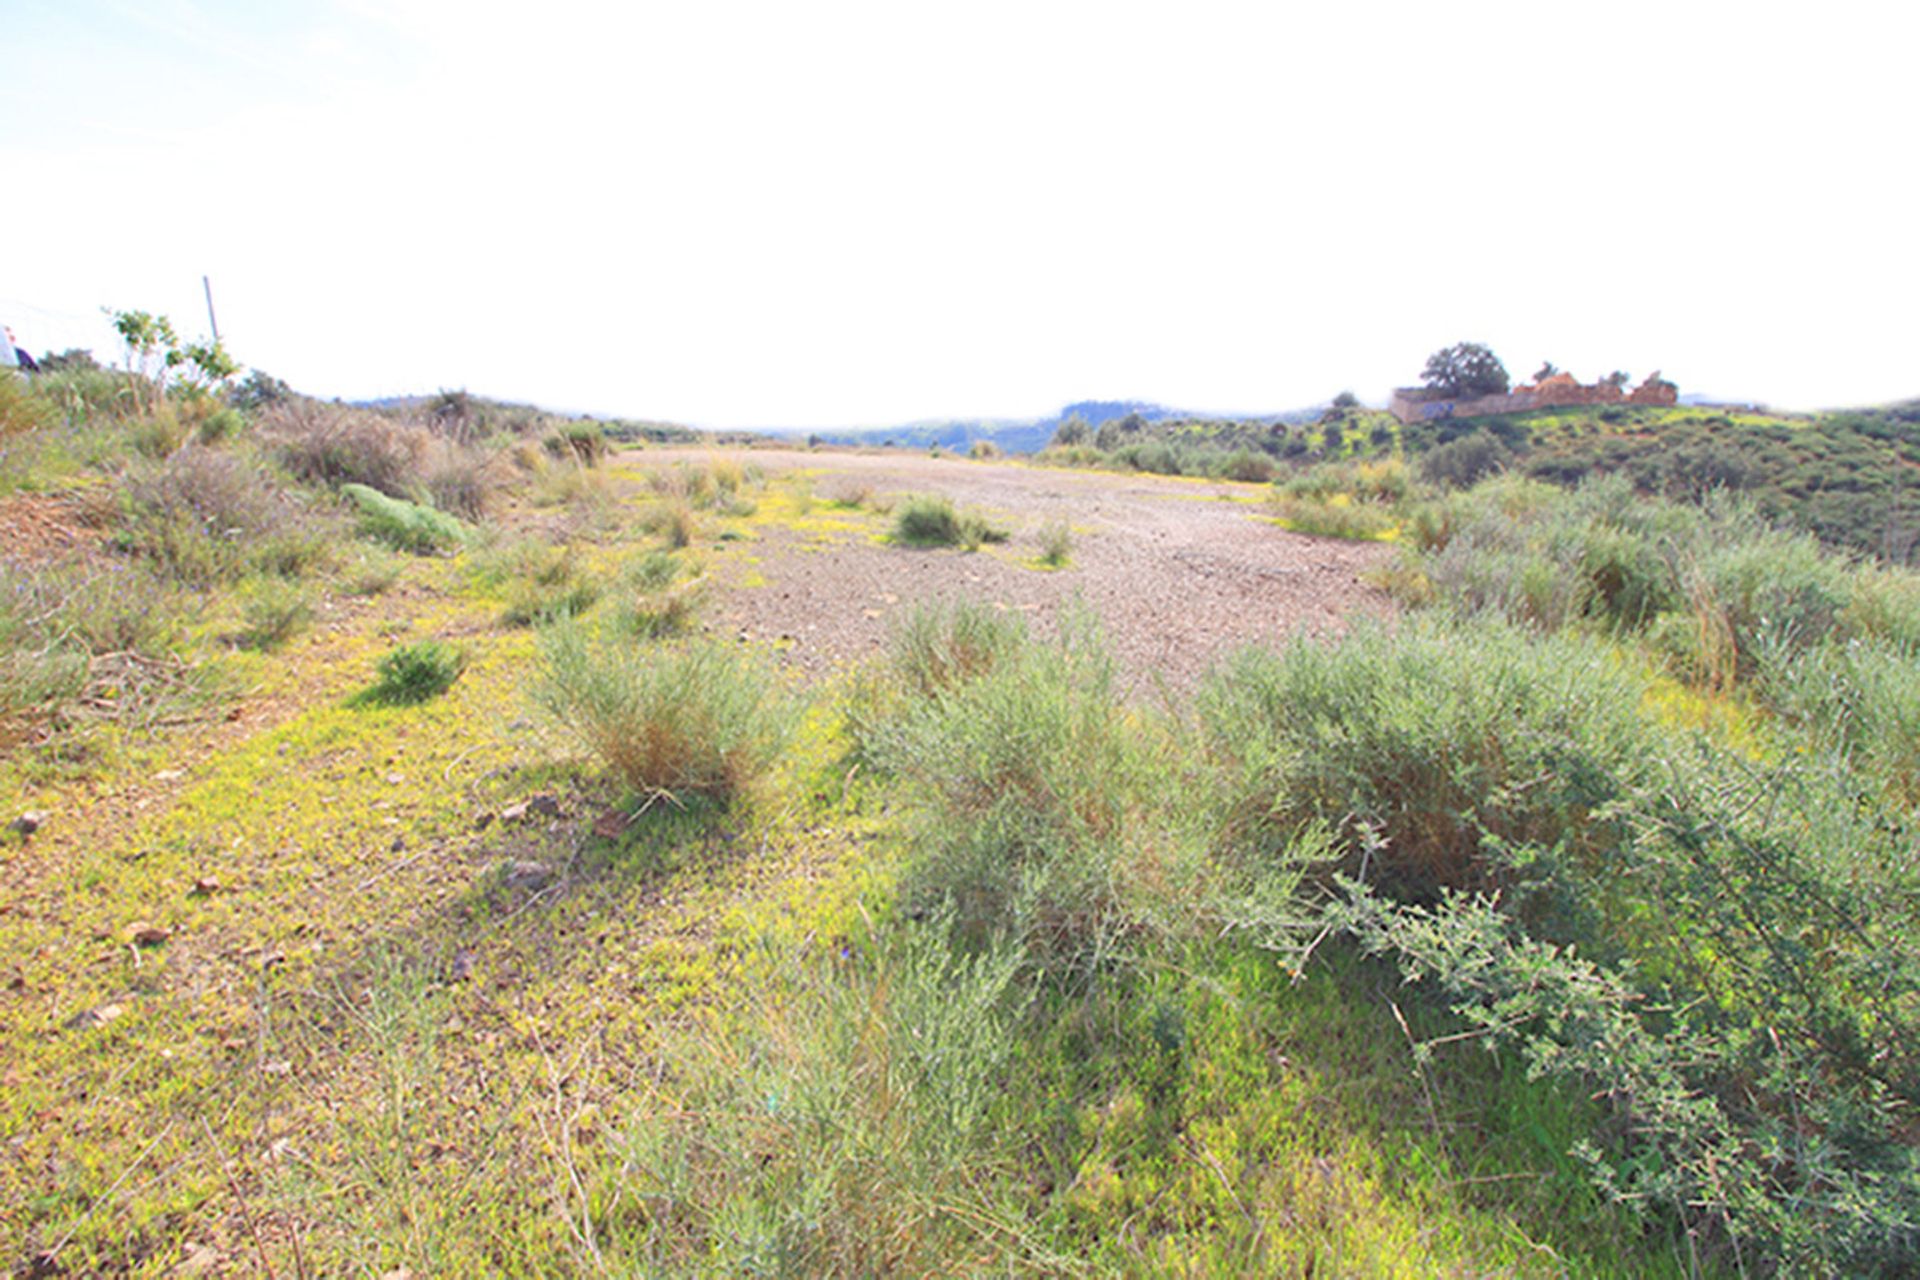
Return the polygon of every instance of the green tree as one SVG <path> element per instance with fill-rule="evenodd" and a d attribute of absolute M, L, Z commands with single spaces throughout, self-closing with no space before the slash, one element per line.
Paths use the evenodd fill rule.
<path fill-rule="evenodd" d="M 1463 342 L 1434 353 L 1428 359 L 1423 376 L 1426 387 L 1444 396 L 1465 398 L 1503 394 L 1509 390 L 1510 380 L 1506 368 L 1489 347 L 1479 343 Z"/>
<path fill-rule="evenodd" d="M 1092 430 L 1081 414 L 1075 413 L 1061 422 L 1051 440 L 1051 445 L 1064 447 L 1088 444 L 1093 434 Z"/>

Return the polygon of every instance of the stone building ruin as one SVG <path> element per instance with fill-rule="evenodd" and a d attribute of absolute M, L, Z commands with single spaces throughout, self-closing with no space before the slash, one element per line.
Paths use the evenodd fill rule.
<path fill-rule="evenodd" d="M 1677 386 L 1654 372 L 1632 391 L 1624 391 L 1621 383 L 1610 379 L 1587 385 L 1562 371 L 1507 393 L 1463 399 L 1425 387 L 1394 389 L 1388 408 L 1403 424 L 1446 419 L 1518 413 L 1541 408 L 1619 404 L 1667 407 L 1677 405 Z"/>

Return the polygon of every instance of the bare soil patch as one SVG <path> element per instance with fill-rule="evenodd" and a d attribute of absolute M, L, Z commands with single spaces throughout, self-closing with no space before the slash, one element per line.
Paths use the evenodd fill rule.
<path fill-rule="evenodd" d="M 1224 654 L 1248 644 L 1277 644 L 1297 634 L 1339 634 L 1354 616 L 1386 616 L 1392 604 L 1360 576 L 1392 555 L 1387 546 L 1302 536 L 1272 525 L 1258 501 L 1264 486 L 970 461 L 901 452 L 862 453 L 755 450 L 751 457 L 771 475 L 806 472 L 819 499 L 869 486 L 880 501 L 915 493 L 939 494 L 985 512 L 1012 534 L 1011 541 L 970 553 L 955 549 L 913 549 L 874 541 L 887 522 L 876 514 L 865 533 L 832 535 L 769 524 L 760 529 L 748 580 L 765 582 L 718 593 L 711 625 L 780 645 L 788 662 L 814 677 L 870 657 L 883 646 L 892 617 L 922 601 L 981 600 L 1029 616 L 1040 634 L 1050 634 L 1063 610 L 1081 601 L 1103 621 L 1115 657 L 1137 683 L 1187 687 Z M 1066 521 L 1074 531 L 1070 562 L 1056 571 L 1038 566 L 1037 531 L 1051 521 Z M 627 460 L 639 464 L 712 458 L 710 450 L 650 450 Z"/>

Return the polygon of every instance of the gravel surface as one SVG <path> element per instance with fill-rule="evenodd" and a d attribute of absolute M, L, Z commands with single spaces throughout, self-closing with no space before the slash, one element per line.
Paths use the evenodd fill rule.
<path fill-rule="evenodd" d="M 771 475 L 804 469 L 821 499 L 866 486 L 881 500 L 919 493 L 946 495 L 959 507 L 980 510 L 1012 533 L 1012 541 L 973 552 L 878 545 L 871 539 L 887 522 L 876 514 L 865 533 L 829 535 L 770 524 L 761 527 L 749 572 L 722 570 L 719 581 L 766 580 L 717 592 L 708 616 L 713 627 L 780 644 L 786 661 L 817 677 L 882 649 L 891 619 L 920 601 L 974 599 L 1028 615 L 1039 634 L 1049 634 L 1061 609 L 1081 600 L 1103 621 L 1115 657 L 1138 689 L 1159 682 L 1184 689 L 1224 654 L 1247 644 L 1278 645 L 1294 634 L 1338 634 L 1355 615 L 1385 616 L 1392 608 L 1385 594 L 1360 582 L 1359 575 L 1393 555 L 1388 546 L 1293 535 L 1269 522 L 1258 502 L 1265 486 L 1047 468 L 891 451 L 869 453 L 753 450 L 749 458 Z M 1069 523 L 1073 538 L 1070 562 L 1058 571 L 1035 568 L 1037 530 L 1055 520 Z M 644 467 L 677 457 L 697 461 L 716 454 L 703 450 L 650 450 L 626 459 Z"/>

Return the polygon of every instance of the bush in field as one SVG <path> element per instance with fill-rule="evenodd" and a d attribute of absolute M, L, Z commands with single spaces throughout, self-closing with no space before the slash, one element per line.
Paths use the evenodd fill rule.
<path fill-rule="evenodd" d="M 1273 508 L 1278 519 L 1294 532 L 1306 535 L 1366 540 L 1383 538 L 1396 526 L 1393 517 L 1380 507 L 1370 504 L 1358 504 L 1347 501 L 1320 501 L 1282 496 L 1273 500 Z"/>
<path fill-rule="evenodd" d="M 397 549 L 422 554 L 454 549 L 467 540 L 470 531 L 458 519 L 433 508 L 390 497 L 370 487 L 352 483 L 342 486 L 341 492 L 355 507 L 363 534 Z"/>
<path fill-rule="evenodd" d="M 1068 619 L 1061 644 L 1018 646 L 1017 632 L 990 630 L 978 650 L 993 657 L 971 668 L 924 663 L 925 643 L 897 640 L 899 679 L 926 692 L 908 695 L 863 727 L 867 759 L 911 784 L 920 801 L 920 832 L 901 889 L 918 910 L 951 904 L 959 938 L 976 947 L 998 938 L 1023 945 L 1046 974 L 1075 982 L 1130 954 L 1172 914 L 1189 923 L 1198 917 L 1196 887 L 1206 872 L 1199 850 L 1158 814 L 1183 796 L 1182 786 L 1161 774 L 1163 740 L 1143 732 L 1116 694 L 1105 647 L 1084 621 Z M 972 628 L 948 614 L 948 635 Z"/>
<path fill-rule="evenodd" d="M 428 452 L 420 474 L 420 487 L 436 509 L 470 521 L 483 521 L 494 508 L 504 483 L 499 467 L 493 458 L 475 449 L 445 441 L 437 441 Z"/>
<path fill-rule="evenodd" d="M 362 705 L 404 706 L 421 703 L 444 694 L 454 684 L 465 669 L 466 657 L 460 650 L 432 639 L 397 647 L 381 658 L 377 665 L 375 683 L 354 700 Z"/>
<path fill-rule="evenodd" d="M 1041 527 L 1036 537 L 1042 563 L 1058 568 L 1067 564 L 1072 548 L 1072 536 L 1070 527 L 1063 521 L 1051 521 Z"/>
<path fill-rule="evenodd" d="M 227 452 L 190 445 L 177 451 L 162 464 L 138 474 L 127 485 L 121 539 L 128 548 L 153 559 L 178 578 L 201 584 L 235 578 L 251 567 L 296 574 L 326 558 L 327 540 L 313 519 L 259 469 Z"/>
<path fill-rule="evenodd" d="M 1022 651 L 1028 643 L 1025 625 L 1021 618 L 970 602 L 916 606 L 891 633 L 888 647 L 891 667 L 912 692 L 925 697 L 945 692 L 983 675 Z"/>
<path fill-rule="evenodd" d="M 539 673 L 532 692 L 537 703 L 596 756 L 620 783 L 651 801 L 662 799 L 679 804 L 698 798 L 725 805 L 742 796 L 772 768 L 792 729 L 792 710 L 766 667 L 743 650 L 700 639 L 650 648 L 591 633 L 579 623 L 564 619 L 541 635 Z"/>
<path fill-rule="evenodd" d="M 264 651 L 277 649 L 307 627 L 314 615 L 311 600 L 305 589 L 280 577 L 268 577 L 254 582 L 241 598 L 242 628 L 236 639 L 241 646 Z"/>
<path fill-rule="evenodd" d="M 1246 650 L 1208 680 L 1199 699 L 1206 738 L 1224 780 L 1228 835 L 1264 847 L 1286 843 L 1313 822 L 1350 831 L 1354 861 L 1369 858 L 1374 875 L 1416 898 L 1450 889 L 1519 889 L 1529 881 L 1528 868 L 1507 856 L 1519 844 L 1553 847 L 1569 857 L 1598 857 L 1622 838 L 1612 810 L 1651 759 L 1654 745 L 1637 711 L 1643 688 L 1601 645 L 1568 635 L 1538 641 L 1489 619 L 1467 629 L 1446 622 L 1410 621 L 1393 630 L 1361 629 L 1334 648 L 1300 643 L 1278 653 Z"/>
<path fill-rule="evenodd" d="M 890 936 L 871 960 L 828 967 L 812 956 L 781 957 L 776 968 L 793 976 L 791 995 L 755 1004 L 742 1018 L 706 1021 L 695 1035 L 670 1035 L 661 1057 L 676 1065 L 624 1132 L 616 1195 L 641 1208 L 621 1261 L 643 1274 L 809 1275 L 930 1274 L 952 1271 L 955 1259 L 982 1256 L 977 1227 L 960 1213 L 927 1212 L 928 1205 L 969 1203 L 998 1170 L 1008 1143 L 990 1130 L 990 1116 L 1020 1046 L 1017 1025 L 1031 998 L 1016 949 L 1002 948 L 973 958 L 953 955 L 938 918 Z"/>
<path fill-rule="evenodd" d="M 1421 475 L 1429 482 L 1459 488 L 1469 487 L 1489 476 L 1506 468 L 1512 461 L 1512 452 L 1489 432 L 1482 430 L 1429 450 L 1420 460 Z"/>
<path fill-rule="evenodd" d="M 1005 541 L 1007 533 L 991 524 L 981 515 L 956 511 L 950 500 L 939 496 L 913 496 L 904 500 L 896 510 L 892 535 L 896 542 L 911 546 L 962 546 L 969 550 L 977 549 L 982 543 Z"/>
<path fill-rule="evenodd" d="M 477 578 L 499 591 L 506 601 L 500 621 L 513 626 L 544 624 L 561 616 L 583 613 L 599 599 L 602 585 L 596 576 L 581 569 L 572 548 L 531 537 L 508 540 L 480 551 L 473 560 Z"/>
<path fill-rule="evenodd" d="M 1219 466 L 1219 474 L 1226 479 L 1247 483 L 1267 483 L 1273 480 L 1277 470 L 1276 464 L 1268 456 L 1241 448 L 1226 456 Z"/>
<path fill-rule="evenodd" d="M 0 750 L 9 745 L 24 727 L 61 723 L 75 708 L 75 701 L 92 690 L 90 713 L 124 721 L 142 718 L 152 707 L 183 692 L 174 651 L 180 642 L 186 608 L 179 587 L 145 562 L 113 559 L 97 563 L 61 563 L 29 569 L 0 559 Z"/>
<path fill-rule="evenodd" d="M 299 398 L 273 406 L 261 418 L 260 437 L 276 461 L 298 480 L 338 487 L 354 483 L 397 498 L 404 498 L 416 489 L 433 439 L 427 432 L 366 411 L 350 409 Z"/>

